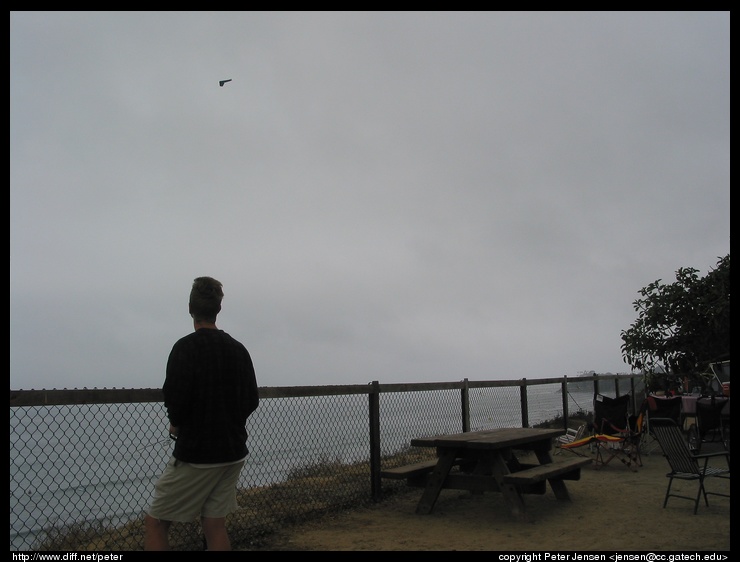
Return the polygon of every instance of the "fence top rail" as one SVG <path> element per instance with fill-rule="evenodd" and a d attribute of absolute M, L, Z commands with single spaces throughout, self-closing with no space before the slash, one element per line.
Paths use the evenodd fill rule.
<path fill-rule="evenodd" d="M 86 389 L 20 390 L 10 390 L 10 407 L 31 406 L 65 405 L 146 402 L 163 402 L 162 389 L 117 389 Z"/>
<path fill-rule="evenodd" d="M 471 381 L 465 378 L 461 381 L 422 383 L 403 383 L 381 384 L 374 381 L 365 385 L 288 386 L 284 387 L 259 387 L 260 398 L 275 398 L 369 394 L 376 393 L 409 392 L 444 390 L 460 390 L 468 388 L 510 387 L 514 386 L 525 387 L 534 385 L 566 383 L 570 384 L 591 381 L 602 381 L 640 378 L 640 374 L 601 375 L 570 377 L 484 381 Z M 10 407 L 121 403 L 163 402 L 162 390 L 158 388 L 135 389 L 117 388 L 87 389 L 75 389 L 10 390 Z"/>

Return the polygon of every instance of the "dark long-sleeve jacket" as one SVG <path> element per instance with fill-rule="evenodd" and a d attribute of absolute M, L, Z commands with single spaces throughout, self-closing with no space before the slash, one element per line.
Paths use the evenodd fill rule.
<path fill-rule="evenodd" d="M 163 387 L 164 401 L 170 423 L 180 429 L 172 456 L 182 461 L 193 463 L 217 463 L 235 461 L 248 455 L 246 420 L 259 404 L 258 387 L 251 357 L 245 346 L 222 330 L 202 328 L 176 341 L 168 358 L 165 383 Z"/>

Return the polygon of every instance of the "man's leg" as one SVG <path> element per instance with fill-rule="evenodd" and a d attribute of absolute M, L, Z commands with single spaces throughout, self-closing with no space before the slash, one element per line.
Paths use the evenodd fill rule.
<path fill-rule="evenodd" d="M 145 530 L 144 551 L 160 551 L 169 550 L 168 534 L 171 522 L 157 519 L 145 513 Z"/>
<path fill-rule="evenodd" d="M 231 546 L 225 523 L 225 517 L 215 518 L 203 517 L 201 520 L 204 533 L 206 538 L 208 551 L 231 551 Z"/>

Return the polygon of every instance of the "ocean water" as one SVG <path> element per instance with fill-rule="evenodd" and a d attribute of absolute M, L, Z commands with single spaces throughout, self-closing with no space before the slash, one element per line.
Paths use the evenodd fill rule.
<path fill-rule="evenodd" d="M 44 407 L 10 408 L 10 550 L 24 550 L 43 538 L 45 530 L 71 521 L 96 523 L 108 529 L 139 517 L 150 501 L 155 482 L 171 453 L 173 445 L 166 432 L 168 425 L 163 406 L 150 404 L 56 406 L 52 411 Z M 335 397 L 264 399 L 248 422 L 250 454 L 241 476 L 241 487 L 262 486 L 285 480 L 293 469 L 328 460 L 351 462 L 366 460 L 369 454 L 367 395 Z M 383 454 L 392 454 L 407 447 L 411 439 L 422 435 L 460 431 L 459 393 L 452 402 L 449 394 L 433 392 L 409 392 L 383 396 L 381 400 L 381 445 Z M 521 425 L 519 388 L 470 389 L 471 426 L 472 430 Z M 562 414 L 562 397 L 555 385 L 528 387 L 530 426 Z M 592 397 L 590 392 L 569 393 L 569 411 L 590 410 Z M 63 425 L 69 419 L 85 421 Z"/>

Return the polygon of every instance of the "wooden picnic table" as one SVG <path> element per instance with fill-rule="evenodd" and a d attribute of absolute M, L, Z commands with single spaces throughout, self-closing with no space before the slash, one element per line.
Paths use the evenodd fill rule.
<path fill-rule="evenodd" d="M 462 489 L 477 493 L 492 491 L 501 492 L 512 514 L 519 518 L 527 518 L 522 494 L 529 493 L 545 494 L 547 481 L 558 500 L 571 501 L 564 479 L 576 480 L 580 478 L 580 468 L 591 463 L 590 459 L 576 458 L 554 463 L 551 454 L 553 439 L 565 433 L 565 429 L 508 428 L 495 429 L 418 438 L 411 440 L 411 446 L 436 448 L 438 457 L 435 464 L 430 465 L 431 472 L 422 480 L 409 479 L 409 483 L 423 486 L 424 490 L 416 509 L 417 514 L 431 513 L 442 489 Z M 522 464 L 515 454 L 516 450 L 533 451 L 539 464 Z M 459 466 L 461 470 L 451 473 L 452 466 Z"/>

